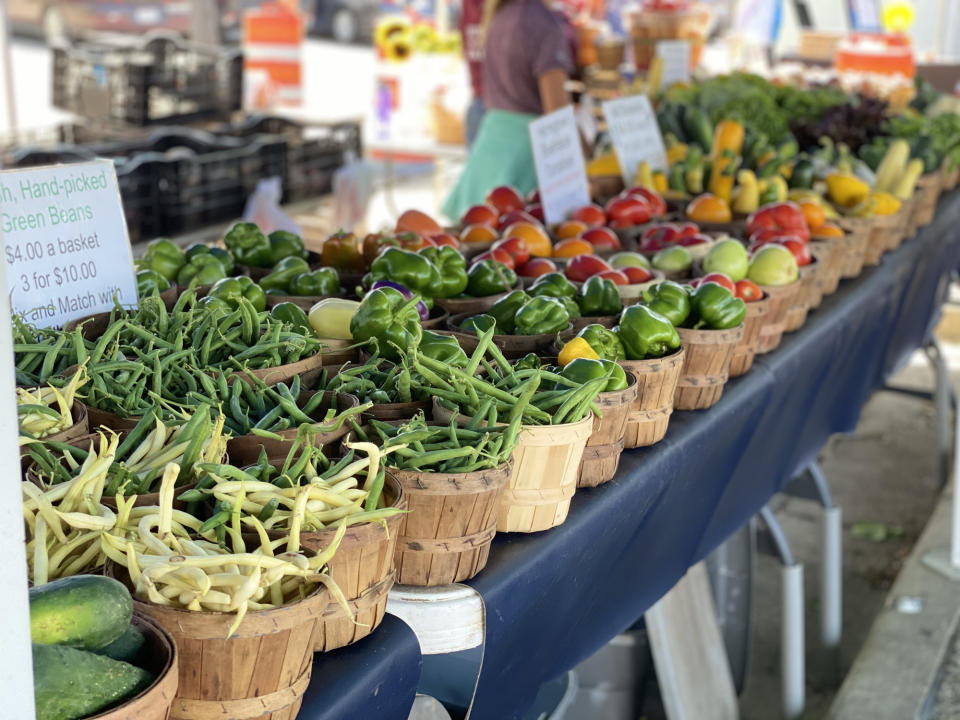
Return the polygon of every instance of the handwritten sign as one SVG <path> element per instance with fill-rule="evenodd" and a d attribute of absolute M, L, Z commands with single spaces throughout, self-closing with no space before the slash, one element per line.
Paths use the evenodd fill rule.
<path fill-rule="evenodd" d="M 613 143 L 625 184 L 629 187 L 633 185 L 637 167 L 642 162 L 647 161 L 653 169 L 666 170 L 668 166 L 665 145 L 651 104 L 645 95 L 634 95 L 627 97 L 606 101 L 602 105 L 610 137 Z"/>
<path fill-rule="evenodd" d="M 690 54 L 691 50 L 689 40 L 661 40 L 656 43 L 656 56 L 662 59 L 662 66 L 661 87 L 666 88 L 677 82 L 687 82 L 690 77 Z"/>
<path fill-rule="evenodd" d="M 115 300 L 126 306 L 136 306 L 137 296 L 131 249 L 114 167 L 108 159 L 85 163 L 4 171 L 0 175 L 0 236 L 3 240 L 12 310 L 29 322 L 41 327 L 59 326 L 67 321 L 112 308 Z"/>
<path fill-rule="evenodd" d="M 535 166 L 545 220 L 549 224 L 560 222 L 576 209 L 589 204 L 590 198 L 583 153 L 572 106 L 568 106 L 531 122 L 529 126 Z"/>

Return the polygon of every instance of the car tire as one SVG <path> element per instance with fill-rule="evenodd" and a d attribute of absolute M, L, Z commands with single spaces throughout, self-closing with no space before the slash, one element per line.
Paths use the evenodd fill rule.
<path fill-rule="evenodd" d="M 354 12 L 344 7 L 340 7 L 335 10 L 331 19 L 330 28 L 331 35 L 334 40 L 341 43 L 347 43 L 351 44 L 357 42 L 359 34 L 359 22 Z"/>
<path fill-rule="evenodd" d="M 66 23 L 61 9 L 56 4 L 50 4 L 45 9 L 42 18 L 42 23 L 43 35 L 48 45 L 54 45 L 68 43 L 70 39 Z"/>

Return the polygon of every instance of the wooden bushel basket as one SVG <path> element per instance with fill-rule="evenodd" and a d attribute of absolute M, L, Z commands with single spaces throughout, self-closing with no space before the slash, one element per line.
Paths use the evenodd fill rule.
<path fill-rule="evenodd" d="M 771 305 L 770 297 L 765 294 L 762 300 L 746 303 L 746 315 L 743 325 L 743 336 L 734 348 L 732 354 L 729 373 L 729 377 L 738 377 L 746 373 L 752 368 L 760 338 L 760 331 Z"/>
<path fill-rule="evenodd" d="M 621 366 L 637 379 L 637 396 L 628 415 L 624 439 L 624 448 L 646 447 L 657 443 L 665 436 L 672 411 L 675 391 L 685 358 L 685 349 L 682 347 L 673 353 L 664 357 L 642 360 L 628 360 L 620 361 Z"/>
<path fill-rule="evenodd" d="M 908 233 L 910 221 L 913 210 L 913 197 L 901 202 L 900 209 L 894 214 L 895 222 L 888 235 L 888 243 L 885 251 L 892 251 L 898 249 L 906 238 Z"/>
<path fill-rule="evenodd" d="M 451 315 L 463 315 L 465 316 L 483 313 L 490 309 L 497 301 L 517 289 L 522 289 L 522 284 L 518 281 L 515 287 L 508 291 L 484 297 L 458 298 L 435 298 L 435 305 L 441 307 Z"/>
<path fill-rule="evenodd" d="M 67 443 L 72 443 L 78 439 L 90 433 L 87 407 L 81 402 L 75 401 L 71 410 L 71 415 L 74 423 L 69 427 L 56 433 L 49 435 L 41 440 L 44 443 L 54 442 Z M 31 444 L 20 446 L 20 452 L 21 456 L 29 452 Z"/>
<path fill-rule="evenodd" d="M 393 403 L 375 404 L 367 411 L 363 415 L 367 417 L 386 422 L 399 420 L 403 421 L 412 419 L 420 412 L 429 413 L 430 401 L 413 401 L 405 403 Z"/>
<path fill-rule="evenodd" d="M 912 235 L 932 221 L 934 216 L 941 186 L 941 176 L 939 171 L 922 176 L 917 182 L 913 197 L 913 210 L 907 232 Z"/>
<path fill-rule="evenodd" d="M 134 599 L 134 609 L 151 618 L 173 637 L 179 656 L 179 686 L 170 716 L 172 720 L 294 720 L 298 714 L 304 693 L 310 681 L 317 626 L 331 601 L 329 593 L 322 586 L 300 602 L 273 609 L 248 612 L 234 635 L 227 639 L 228 630 L 236 618 L 234 613 L 196 612 L 162 606 Z M 108 567 L 108 572 L 119 573 L 121 580 L 128 581 L 124 568 Z"/>
<path fill-rule="evenodd" d="M 102 427 L 112 430 L 116 432 L 132 431 L 143 417 L 139 416 L 125 418 L 108 411 L 103 411 L 85 404 L 89 431 L 96 432 Z"/>
<path fill-rule="evenodd" d="M 817 258 L 821 266 L 819 274 L 821 297 L 832 294 L 837 290 L 840 279 L 841 252 L 835 238 L 815 238 L 810 243 L 811 251 Z M 815 307 L 819 307 L 819 303 Z"/>
<path fill-rule="evenodd" d="M 891 238 L 898 231 L 897 227 L 899 220 L 895 213 L 887 215 L 877 215 L 872 218 L 872 224 L 864 257 L 864 265 L 869 266 L 878 265 L 883 254 L 892 243 Z"/>
<path fill-rule="evenodd" d="M 836 221 L 847 233 L 845 237 L 835 239 L 839 246 L 841 259 L 840 268 L 840 278 L 855 278 L 862 272 L 872 222 L 871 218 L 849 218 L 841 217 Z"/>
<path fill-rule="evenodd" d="M 321 346 L 321 365 L 327 367 L 334 366 L 338 367 L 349 362 L 353 362 L 358 358 L 359 350 L 354 347 L 354 341 L 350 340 L 335 338 L 320 338 Z"/>
<path fill-rule="evenodd" d="M 600 393 L 595 402 L 602 415 L 594 415 L 593 427 L 585 447 L 579 473 L 577 488 L 595 487 L 612 479 L 616 473 L 623 448 L 628 416 L 637 397 L 637 382 L 635 377 L 628 373 L 628 387 L 622 390 Z"/>
<path fill-rule="evenodd" d="M 584 328 L 591 324 L 599 324 L 608 329 L 613 328 L 619 321 L 619 315 L 611 316 L 582 316 L 571 320 L 572 326 L 572 333 L 575 334 Z"/>
<path fill-rule="evenodd" d="M 501 500 L 496 528 L 498 532 L 537 532 L 557 526 L 564 522 L 568 514 L 570 501 L 576 490 L 580 467 L 586 443 L 593 429 L 593 416 L 591 412 L 579 422 L 559 425 L 534 426 L 526 425 L 522 427 L 519 440 L 513 454 L 513 470 Z"/>
<path fill-rule="evenodd" d="M 410 513 L 401 516 L 395 555 L 396 578 L 398 583 L 419 586 L 444 585 L 472 578 L 484 568 L 488 560 L 491 542 L 497 530 L 496 523 L 501 497 L 512 470 L 509 463 L 496 468 L 467 473 L 424 473 L 394 469 L 390 470 L 403 487 Z"/>
<path fill-rule="evenodd" d="M 238 373 L 241 377 L 248 374 L 259 379 L 268 385 L 272 385 L 280 383 L 288 383 L 297 375 L 322 367 L 324 354 L 321 352 L 295 362 L 273 367 L 258 369 L 253 369 Z"/>
<path fill-rule="evenodd" d="M 757 347 L 756 354 L 763 354 L 770 352 L 779 346 L 785 327 L 786 313 L 797 295 L 801 290 L 801 280 L 783 286 L 759 286 L 770 299 L 770 307 L 763 319 L 763 323 L 760 330 L 760 340 Z"/>
<path fill-rule="evenodd" d="M 121 705 L 93 716 L 89 716 L 88 720 L 168 720 L 177 691 L 179 680 L 179 673 L 177 648 L 172 638 L 158 623 L 147 616 L 137 612 L 132 617 L 132 625 L 145 636 L 145 650 L 142 654 L 146 664 L 145 669 L 155 674 L 156 678 L 145 690 Z"/>
<path fill-rule="evenodd" d="M 820 272 L 820 264 L 817 258 L 812 263 L 799 268 L 799 279 L 801 286 L 792 304 L 788 307 L 784 319 L 784 332 L 793 332 L 800 329 L 805 322 L 809 311 L 815 304 L 819 305 L 822 295 L 819 278 Z"/>
<path fill-rule="evenodd" d="M 547 354 L 557 337 L 557 333 L 547 333 L 534 335 L 493 335 L 493 344 L 500 349 L 506 358 L 511 359 L 521 358 L 531 352 L 540 355 Z M 456 338 L 462 349 L 470 356 L 479 344 L 479 339 L 475 332 L 460 330 L 460 323 L 471 315 L 462 313 L 449 317 L 447 325 L 449 334 Z M 572 325 L 568 324 L 566 331 L 570 330 Z"/>
<path fill-rule="evenodd" d="M 681 410 L 693 410 L 709 408 L 718 402 L 728 379 L 733 350 L 744 334 L 743 324 L 735 328 L 723 330 L 696 330 L 681 328 L 676 329 L 686 352 L 686 356 L 674 396 L 674 408 Z"/>
<path fill-rule="evenodd" d="M 403 515 L 395 515 L 386 519 L 386 527 L 378 523 L 366 522 L 349 526 L 336 552 L 327 565 L 327 571 L 346 597 L 353 617 L 348 617 L 339 603 L 331 602 L 318 623 L 314 649 L 318 652 L 330 651 L 356 642 L 369 634 L 378 627 L 385 613 L 387 596 L 394 583 L 394 556 Z M 401 483 L 387 471 L 383 490 L 386 506 L 406 509 L 407 501 Z M 331 543 L 336 533 L 336 528 L 321 531 L 300 533 L 300 541 L 304 548 L 319 553 Z"/>

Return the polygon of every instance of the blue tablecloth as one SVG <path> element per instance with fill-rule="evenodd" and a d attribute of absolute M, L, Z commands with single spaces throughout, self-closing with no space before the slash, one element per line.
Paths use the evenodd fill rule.
<path fill-rule="evenodd" d="M 960 261 L 960 192 L 942 200 L 935 222 L 855 280 L 846 282 L 809 317 L 802 331 L 786 336 L 777 351 L 759 358 L 752 372 L 729 383 L 719 404 L 707 411 L 673 413 L 666 440 L 651 448 L 624 452 L 616 479 L 600 488 L 577 492 L 565 525 L 536 535 L 497 535 L 486 570 L 469 583 L 482 595 L 486 608 L 486 647 L 470 720 L 501 720 L 518 717 L 530 705 L 540 685 L 577 664 L 632 624 L 681 577 L 688 567 L 706 555 L 761 508 L 799 469 L 815 457 L 832 433 L 852 431 L 866 399 L 903 360 L 928 337 L 940 303 L 946 275 Z"/>
<path fill-rule="evenodd" d="M 412 630 L 399 619 L 387 614 L 382 623 L 374 633 L 353 645 L 327 653 L 316 653 L 311 678 L 298 716 L 299 720 L 347 720 L 371 718 L 378 720 L 407 720 L 420 677 L 421 659 L 419 644 Z"/>

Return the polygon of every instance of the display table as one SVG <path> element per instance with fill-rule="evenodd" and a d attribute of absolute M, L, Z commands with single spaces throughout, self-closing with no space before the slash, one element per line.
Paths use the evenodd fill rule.
<path fill-rule="evenodd" d="M 786 336 L 776 351 L 760 357 L 750 373 L 729 383 L 720 403 L 707 411 L 673 413 L 666 439 L 652 448 L 624 452 L 616 479 L 600 488 L 577 491 L 566 524 L 538 535 L 497 535 L 486 569 L 470 583 L 482 596 L 486 609 L 486 645 L 470 720 L 502 720 L 519 717 L 530 704 L 541 684 L 579 663 L 632 624 L 693 565 L 757 512 L 798 470 L 815 457 L 832 433 L 852 431 L 868 397 L 930 334 L 949 273 L 960 261 L 960 192 L 942 198 L 936 221 L 857 279 L 846 282 L 813 313 L 800 331 Z"/>

